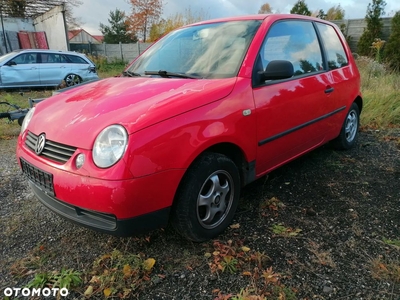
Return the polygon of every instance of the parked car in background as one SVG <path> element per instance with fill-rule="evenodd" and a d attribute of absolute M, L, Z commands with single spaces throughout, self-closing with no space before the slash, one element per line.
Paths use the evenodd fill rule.
<path fill-rule="evenodd" d="M 48 87 L 65 86 L 69 87 L 87 81 L 99 79 L 98 77 L 95 64 L 87 57 L 83 54 L 75 52 L 65 51 L 58 51 L 38 49 L 33 49 L 29 50 L 17 50 L 4 55 L 0 57 L 0 88 Z"/>
<path fill-rule="evenodd" d="M 179 233 L 192 241 L 202 241 L 213 238 L 230 225 L 237 207 L 242 187 L 284 164 L 330 141 L 339 149 L 348 149 L 354 146 L 358 137 L 359 118 L 363 103 L 360 91 L 360 74 L 345 39 L 337 26 L 325 20 L 297 15 L 272 14 L 247 16 L 205 21 L 173 31 L 151 46 L 124 71 L 122 76 L 104 79 L 68 90 L 37 104 L 28 114 L 23 122 L 17 148 L 18 161 L 34 193 L 43 204 L 63 217 L 87 227 L 116 235 L 129 235 L 166 225 L 169 220 Z"/>

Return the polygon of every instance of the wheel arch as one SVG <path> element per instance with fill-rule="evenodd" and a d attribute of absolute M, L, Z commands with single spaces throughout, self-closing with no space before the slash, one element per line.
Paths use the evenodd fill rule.
<path fill-rule="evenodd" d="M 195 157 L 190 163 L 185 173 L 180 181 L 181 184 L 186 174 L 191 167 L 200 157 L 206 153 L 218 153 L 224 155 L 233 161 L 237 167 L 239 172 L 241 181 L 241 185 L 243 186 L 255 180 L 255 161 L 248 161 L 246 157 L 245 152 L 237 145 L 231 142 L 221 142 L 210 146 L 198 153 Z M 176 193 L 178 192 L 180 184 L 179 185 Z"/>
<path fill-rule="evenodd" d="M 354 103 L 356 103 L 359 109 L 360 114 L 361 113 L 363 108 L 363 101 L 361 97 L 362 96 L 357 96 L 355 100 L 354 99 Z"/>

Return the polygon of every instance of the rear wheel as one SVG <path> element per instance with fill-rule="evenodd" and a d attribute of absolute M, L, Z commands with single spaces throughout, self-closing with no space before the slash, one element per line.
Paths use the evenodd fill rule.
<path fill-rule="evenodd" d="M 349 110 L 343 123 L 341 131 L 339 135 L 333 142 L 334 147 L 339 150 L 346 150 L 352 148 L 356 142 L 358 137 L 358 133 L 360 121 L 360 114 L 358 105 L 355 103 L 353 103 Z"/>
<path fill-rule="evenodd" d="M 193 241 L 200 242 L 213 238 L 224 231 L 228 227 L 232 220 L 239 201 L 240 187 L 240 176 L 237 168 L 233 161 L 223 155 L 214 153 L 207 153 L 199 158 L 190 168 L 184 178 L 181 184 L 175 201 L 172 219 L 172 224 L 178 233 Z"/>
<path fill-rule="evenodd" d="M 65 78 L 64 80 L 67 87 L 73 86 L 81 83 L 82 81 L 82 80 L 78 75 L 74 74 L 68 74 Z"/>

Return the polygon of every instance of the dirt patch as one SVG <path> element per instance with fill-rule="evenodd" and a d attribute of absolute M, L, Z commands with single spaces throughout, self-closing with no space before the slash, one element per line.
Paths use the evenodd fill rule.
<path fill-rule="evenodd" d="M 114 298 L 163 299 L 232 299 L 264 299 L 254 297 L 260 295 L 269 299 L 400 299 L 400 131 L 378 132 L 365 130 L 361 133 L 357 146 L 348 152 L 337 152 L 326 146 L 316 150 L 247 186 L 242 192 L 241 200 L 233 225 L 217 240 L 196 244 L 184 240 L 170 228 L 131 238 L 116 238 L 78 227 L 58 217 L 39 204 L 27 187 L 26 181 L 19 171 L 14 158 L 15 140 L 0 140 L 0 175 L 1 227 L 0 290 L 1 296 L 6 287 L 24 287 L 39 273 L 71 269 L 79 271 L 82 282 L 67 298 L 84 298 L 83 294 L 91 285 L 93 292 L 87 294 L 89 298 L 102 298 L 109 292 Z M 114 280 L 120 270 L 122 275 L 118 282 L 105 281 L 105 275 L 114 274 Z M 130 272 L 136 262 L 140 264 L 140 272 Z"/>

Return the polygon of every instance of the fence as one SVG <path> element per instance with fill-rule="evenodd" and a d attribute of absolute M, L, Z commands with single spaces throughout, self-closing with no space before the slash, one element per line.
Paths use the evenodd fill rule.
<path fill-rule="evenodd" d="M 110 61 L 117 59 L 129 62 L 135 58 L 151 45 L 151 43 L 117 44 L 109 44 L 105 43 L 101 44 L 80 44 L 70 43 L 70 50 L 75 51 L 89 53 L 93 55 L 98 55 L 105 56 Z M 348 19 L 344 20 L 339 20 L 331 21 L 340 27 L 343 23 L 345 26 L 344 33 L 348 38 L 350 48 L 353 52 L 357 52 L 357 44 L 367 25 L 365 19 Z M 382 38 L 387 41 L 388 41 L 391 31 L 391 23 L 392 17 L 382 18 L 383 28 L 383 33 Z"/>
<path fill-rule="evenodd" d="M 357 45 L 360 38 L 364 31 L 367 26 L 365 19 L 350 19 L 346 20 L 338 20 L 332 21 L 340 27 L 343 23 L 345 26 L 344 34 L 348 37 L 349 45 L 352 51 L 353 52 L 357 52 Z M 388 41 L 391 31 L 391 22 L 392 18 L 382 18 L 383 27 L 382 34 L 383 32 L 382 39 Z"/>
<path fill-rule="evenodd" d="M 101 44 L 91 44 L 93 43 L 85 44 L 80 44 L 70 43 L 70 50 L 80 52 L 88 53 L 95 56 L 102 56 L 107 57 L 107 61 L 120 60 L 127 62 L 130 62 L 139 55 L 151 45 L 151 43 L 143 43 L 121 44 L 123 43 L 115 44 L 109 44 L 105 43 Z"/>

